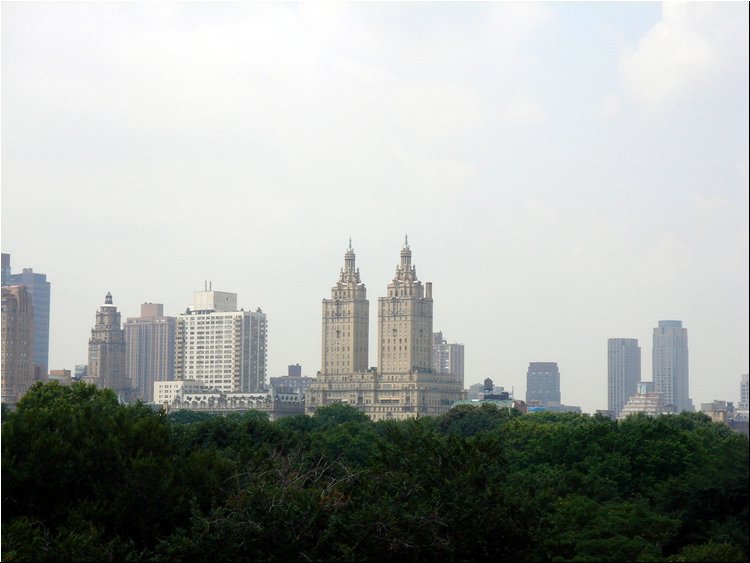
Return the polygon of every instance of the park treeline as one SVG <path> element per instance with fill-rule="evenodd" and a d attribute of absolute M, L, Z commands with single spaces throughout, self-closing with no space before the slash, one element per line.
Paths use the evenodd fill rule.
<path fill-rule="evenodd" d="M 312 418 L 302 415 L 270 422 L 265 415 L 252 411 L 222 416 L 192 412 L 162 413 L 141 404 L 121 405 L 113 392 L 85 384 L 37 383 L 11 412 L 2 412 L 2 561 L 577 561 L 744 561 L 748 554 L 748 439 L 696 412 L 660 417 L 633 416 L 618 422 L 599 416 L 546 413 L 527 415 L 489 405 L 457 407 L 441 417 L 375 423 L 349 405 L 321 407 Z"/>

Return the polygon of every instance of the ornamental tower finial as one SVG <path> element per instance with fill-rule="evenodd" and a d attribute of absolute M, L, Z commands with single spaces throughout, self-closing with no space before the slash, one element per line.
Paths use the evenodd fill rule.
<path fill-rule="evenodd" d="M 341 282 L 348 282 L 352 281 L 356 283 L 360 283 L 358 271 L 355 264 L 356 256 L 352 247 L 351 236 L 349 239 L 349 246 L 345 254 L 345 263 L 344 268 L 341 273 Z"/>

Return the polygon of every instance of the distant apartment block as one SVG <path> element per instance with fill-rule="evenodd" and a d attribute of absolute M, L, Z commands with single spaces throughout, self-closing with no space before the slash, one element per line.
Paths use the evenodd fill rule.
<path fill-rule="evenodd" d="M 630 397 L 636 394 L 637 385 L 641 378 L 641 351 L 637 339 L 629 338 L 610 338 L 608 342 L 608 410 L 613 414 L 613 418 L 617 418 Z"/>
<path fill-rule="evenodd" d="M 50 370 L 48 377 L 48 381 L 55 381 L 61 384 L 71 384 L 72 380 L 71 370 L 63 369 L 58 370 Z"/>
<path fill-rule="evenodd" d="M 101 387 L 111 389 L 117 393 L 120 398 L 127 401 L 131 394 L 131 383 L 126 371 L 125 360 L 125 335 L 121 325 L 121 316 L 113 302 L 112 295 L 108 291 L 104 304 L 100 306 L 97 312 L 95 325 L 92 329 L 88 349 L 89 353 L 87 375 L 83 380 Z"/>
<path fill-rule="evenodd" d="M 10 253 L 1 253 L 2 263 L 1 261 L 2 269 L 2 274 L 1 278 L 2 286 L 10 285 L 9 278 L 11 273 L 10 258 Z"/>
<path fill-rule="evenodd" d="M 693 406 L 689 394 L 689 374 L 687 329 L 682 326 L 682 321 L 674 320 L 663 320 L 658 322 L 658 327 L 654 328 L 653 339 L 652 367 L 655 390 L 663 394 L 666 407 L 673 406 L 677 412 L 688 411 L 693 411 Z"/>
<path fill-rule="evenodd" d="M 83 380 L 88 374 L 88 364 L 76 364 L 75 367 L 73 377 L 76 380 Z"/>
<path fill-rule="evenodd" d="M 296 394 L 303 399 L 311 384 L 315 381 L 315 377 L 302 376 L 301 366 L 298 364 L 288 366 L 288 376 L 270 377 L 270 385 L 271 393 L 274 397 L 279 394 Z"/>
<path fill-rule="evenodd" d="M 277 393 L 273 395 L 267 392 L 225 392 L 209 387 L 199 380 L 176 380 L 174 381 L 157 381 L 154 385 L 154 391 L 155 403 L 161 405 L 166 412 L 171 412 L 183 410 L 221 413 L 240 412 L 250 410 L 255 410 L 267 414 L 270 420 L 276 420 L 285 416 L 291 416 L 304 414 L 304 397 L 297 394 L 289 394 Z"/>
<path fill-rule="evenodd" d="M 746 410 L 750 407 L 750 386 L 748 380 L 750 375 L 746 374 L 742 374 L 740 382 L 740 400 L 738 404 L 738 408 Z"/>
<path fill-rule="evenodd" d="M 24 285 L 2 286 L 2 374 L 1 378 L 2 396 L 2 402 L 14 406 L 23 396 L 33 383 L 35 378 L 35 370 L 33 358 L 34 350 L 34 314 L 31 293 Z"/>
<path fill-rule="evenodd" d="M 186 379 L 176 379 L 178 380 L 160 381 L 155 381 L 152 392 L 153 398 L 153 402 L 160 405 L 169 405 L 178 397 L 182 398 L 186 394 L 204 393 L 207 389 L 206 385 L 201 381 Z"/>
<path fill-rule="evenodd" d="M 443 337 L 443 332 L 433 332 L 432 355 L 432 369 L 434 373 L 456 375 L 463 389 L 464 383 L 464 344 L 448 343 Z"/>
<path fill-rule="evenodd" d="M 673 409 L 666 408 L 663 392 L 647 391 L 642 388 L 627 401 L 617 418 L 621 420 L 632 414 L 641 413 L 651 416 L 657 416 L 669 412 L 673 412 Z"/>
<path fill-rule="evenodd" d="M 541 406 L 550 405 L 558 405 L 561 403 L 560 384 L 560 374 L 558 366 L 556 362 L 530 362 L 527 372 L 526 404 L 537 404 Z"/>
<path fill-rule="evenodd" d="M 175 378 L 200 381 L 209 388 L 224 392 L 262 392 L 266 387 L 267 353 L 267 317 L 259 308 L 254 312 L 237 310 L 237 294 L 208 290 L 194 293 L 194 302 L 187 312 L 178 316 L 176 322 L 175 367 Z"/>
<path fill-rule="evenodd" d="M 735 412 L 733 403 L 721 400 L 715 400 L 710 403 L 700 403 L 700 411 L 709 416 L 713 422 L 718 422 L 729 426 L 731 421 L 734 417 Z"/>
<path fill-rule="evenodd" d="M 140 317 L 128 318 L 123 325 L 126 344 L 126 371 L 133 387 L 133 398 L 153 403 L 154 381 L 167 381 L 174 378 L 175 341 L 176 335 L 176 317 L 163 316 L 163 305 L 156 303 L 143 303 L 141 307 Z"/>

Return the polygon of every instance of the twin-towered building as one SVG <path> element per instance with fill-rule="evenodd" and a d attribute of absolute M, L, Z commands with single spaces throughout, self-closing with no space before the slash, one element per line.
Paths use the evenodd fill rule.
<path fill-rule="evenodd" d="M 463 399 L 463 345 L 446 344 L 441 333 L 433 334 L 433 304 L 431 283 L 422 284 L 411 261 L 411 250 L 406 239 L 400 254 L 400 261 L 386 295 L 378 299 L 378 368 L 369 368 L 369 305 L 350 241 L 339 278 L 328 299 L 323 299 L 321 370 L 305 394 L 305 410 L 310 415 L 320 406 L 341 402 L 355 405 L 373 419 L 397 419 L 446 413 L 455 401 Z M 234 397 L 240 406 L 259 400 L 247 394 L 266 392 L 267 319 L 264 312 L 237 310 L 237 294 L 207 290 L 195 293 L 193 305 L 178 317 L 164 317 L 161 304 L 143 304 L 140 317 L 130 318 L 120 328 L 120 316 L 109 293 L 98 311 L 89 346 L 88 381 L 114 390 L 126 400 L 139 399 L 174 405 L 179 394 L 180 409 L 197 402 L 197 408 L 227 408 Z"/>
<path fill-rule="evenodd" d="M 350 241 L 338 282 L 331 288 L 331 297 L 322 301 L 322 352 L 321 369 L 306 395 L 306 412 L 311 415 L 318 407 L 335 403 L 349 403 L 375 420 L 408 418 L 446 413 L 455 401 L 465 398 L 462 378 L 463 374 L 443 373 L 433 367 L 433 308 L 432 283 L 418 280 L 409 245 L 405 238 L 394 278 L 387 288 L 387 296 L 378 298 L 377 368 L 369 368 L 369 302 L 355 261 L 356 257 Z"/>

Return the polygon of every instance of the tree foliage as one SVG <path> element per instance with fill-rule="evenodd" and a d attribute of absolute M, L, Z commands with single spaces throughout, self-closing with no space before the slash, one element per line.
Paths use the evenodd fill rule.
<path fill-rule="evenodd" d="M 112 392 L 81 383 L 66 386 L 37 383 L 12 412 L 7 412 L 2 426 L 2 558 L 8 561 L 139 561 L 371 561 L 465 561 L 495 559 L 519 561 L 744 561 L 748 554 L 748 439 L 696 413 L 657 417 L 633 416 L 619 422 L 598 416 L 546 413 L 526 415 L 489 406 L 459 406 L 442 417 L 374 423 L 354 407 L 339 404 L 318 409 L 314 416 L 295 416 L 272 422 L 255 411 L 223 416 L 183 413 L 166 416 L 141 404 L 122 406 Z"/>

